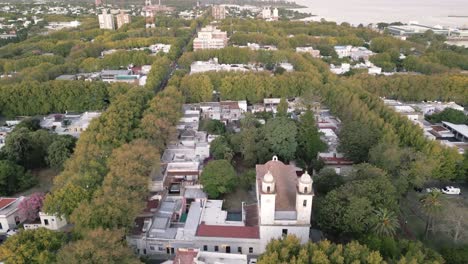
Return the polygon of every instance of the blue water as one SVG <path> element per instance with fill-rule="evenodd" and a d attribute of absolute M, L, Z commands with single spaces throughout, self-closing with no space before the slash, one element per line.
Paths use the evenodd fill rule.
<path fill-rule="evenodd" d="M 404 23 L 411 21 L 416 21 L 420 23 L 434 26 L 437 25 L 455 27 L 468 26 L 468 0 L 325 0 L 294 0 L 295 2 L 309 8 L 301 9 L 305 12 L 311 13 L 330 21 L 335 21 L 339 23 L 346 22 L 356 25 L 361 23 L 365 24 L 381 22 L 391 22 L 400 21 Z M 466 16 L 464 17 L 448 17 L 450 16 Z"/>

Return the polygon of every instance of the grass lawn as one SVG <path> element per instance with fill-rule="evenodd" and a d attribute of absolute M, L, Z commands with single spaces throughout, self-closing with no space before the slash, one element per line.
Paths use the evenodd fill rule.
<path fill-rule="evenodd" d="M 427 239 L 425 239 L 424 235 L 426 223 L 426 216 L 421 209 L 419 200 L 423 197 L 424 193 L 410 192 L 406 198 L 400 203 L 402 204 L 401 208 L 402 220 L 406 221 L 407 229 L 413 237 L 419 239 L 429 246 L 434 248 L 438 248 L 452 244 L 464 244 L 468 243 L 468 202 L 465 196 L 453 196 L 442 194 L 441 199 L 442 205 L 440 211 L 435 218 L 434 225 L 434 231 L 429 233 Z M 454 228 L 459 221 L 462 230 L 459 239 L 456 243 L 453 240 Z"/>

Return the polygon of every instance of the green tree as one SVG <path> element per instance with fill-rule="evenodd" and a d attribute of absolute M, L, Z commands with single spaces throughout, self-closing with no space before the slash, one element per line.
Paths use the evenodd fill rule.
<path fill-rule="evenodd" d="M 444 121 L 456 124 L 468 124 L 468 118 L 463 111 L 456 110 L 451 108 L 446 108 L 441 112 L 426 116 L 425 119 L 432 123 L 440 123 Z"/>
<path fill-rule="evenodd" d="M 220 136 L 211 142 L 210 147 L 210 153 L 212 157 L 216 160 L 219 160 L 224 159 L 230 161 L 231 161 L 234 155 L 234 153 L 226 138 L 224 136 Z"/>
<path fill-rule="evenodd" d="M 350 180 L 338 188 L 331 191 L 323 198 L 316 201 L 317 207 L 317 223 L 323 230 L 337 234 L 347 234 L 360 235 L 368 232 L 372 222 L 373 211 L 379 208 L 387 208 L 395 211 L 397 207 L 396 190 L 386 173 L 380 169 L 366 164 L 355 166 L 355 171 L 349 176 Z"/>
<path fill-rule="evenodd" d="M 372 251 L 366 246 L 354 241 L 344 245 L 340 244 L 333 244 L 327 240 L 323 240 L 317 243 L 308 242 L 307 244 L 302 245 L 297 237 L 290 235 L 280 239 L 274 239 L 270 241 L 266 248 L 266 251 L 259 257 L 258 264 L 264 264 L 287 263 L 315 263 L 319 264 L 338 263 L 355 263 L 378 264 L 386 263 L 378 251 Z"/>
<path fill-rule="evenodd" d="M 359 122 L 354 121 L 352 122 L 345 122 L 340 131 L 339 136 L 340 140 L 340 144 L 338 148 L 339 151 L 344 153 L 346 157 L 352 160 L 357 163 L 360 163 L 368 161 L 370 149 L 378 142 L 378 132 L 366 125 Z"/>
<path fill-rule="evenodd" d="M 425 235 L 426 239 L 430 230 L 433 230 L 433 227 L 435 218 L 441 210 L 442 208 L 442 204 L 441 199 L 442 199 L 440 191 L 433 190 L 433 191 L 428 193 L 420 200 L 422 209 L 426 213 L 427 217 L 426 220 Z"/>
<path fill-rule="evenodd" d="M 148 176 L 154 171 L 159 171 L 159 155 L 157 150 L 148 141 L 142 140 L 135 140 L 114 150 L 108 162 L 109 171 L 104 180 L 102 187 L 97 190 L 90 202 L 86 201 L 81 203 L 71 216 L 72 223 L 75 223 L 75 228 L 79 230 L 91 229 L 99 227 L 114 229 L 128 229 L 132 227 L 134 219 L 144 208 L 145 204 L 143 199 L 147 193 L 148 185 Z M 120 198 L 125 196 L 125 200 Z"/>
<path fill-rule="evenodd" d="M 202 172 L 200 179 L 200 181 L 203 186 L 204 191 L 208 194 L 209 197 L 215 199 L 219 197 L 220 195 L 228 193 L 235 187 L 237 178 L 236 173 L 232 165 L 228 161 L 224 160 L 215 160 L 209 162 L 205 167 Z"/>
<path fill-rule="evenodd" d="M 219 135 L 223 135 L 226 131 L 226 127 L 225 127 L 224 123 L 218 120 L 210 119 L 206 120 L 204 120 L 202 129 L 207 132 L 211 134 Z"/>
<path fill-rule="evenodd" d="M 318 152 L 326 150 L 327 146 L 325 142 L 320 139 L 320 134 L 317 127 L 315 123 L 315 118 L 313 112 L 309 109 L 301 116 L 298 128 L 297 140 L 298 144 L 296 157 L 301 160 L 304 165 L 306 170 L 310 170 L 316 164 Z"/>
<path fill-rule="evenodd" d="M 24 168 L 10 161 L 6 160 L 0 160 L 0 195 L 5 196 L 11 195 L 15 193 L 26 189 L 34 185 L 37 182 L 29 172 L 25 172 Z"/>
<path fill-rule="evenodd" d="M 58 136 L 54 141 L 47 149 L 47 155 L 46 160 L 50 167 L 58 170 L 62 170 L 65 162 L 72 154 L 76 143 L 76 139 L 71 136 L 66 135 L 64 136 Z"/>
<path fill-rule="evenodd" d="M 55 263 L 57 251 L 66 243 L 66 237 L 64 233 L 53 231 L 43 228 L 32 230 L 23 230 L 5 241 L 0 247 L 0 259 L 7 264 L 12 264 L 29 263 L 34 264 L 51 263 Z"/>
<path fill-rule="evenodd" d="M 280 102 L 277 107 L 277 116 L 280 117 L 287 117 L 288 115 L 288 103 L 286 99 L 287 98 L 282 97 L 280 100 Z"/>
<path fill-rule="evenodd" d="M 119 263 L 134 264 L 141 263 L 133 253 L 131 249 L 126 245 L 123 232 L 119 230 L 109 230 L 98 228 L 99 229 L 91 230 L 84 235 L 83 239 L 72 242 L 64 246 L 57 254 L 57 263 L 64 263 L 76 264 L 80 263 L 104 263 L 115 264 Z"/>
<path fill-rule="evenodd" d="M 379 208 L 375 210 L 374 211 L 374 215 L 372 223 L 372 231 L 376 234 L 380 236 L 389 236 L 391 237 L 395 235 L 399 225 L 398 220 L 394 213 L 385 208 Z"/>
<path fill-rule="evenodd" d="M 451 247 L 446 247 L 442 248 L 440 252 L 447 263 L 454 264 L 464 264 L 468 258 L 468 245 L 463 245 L 465 246 Z"/>
<path fill-rule="evenodd" d="M 290 119 L 286 117 L 278 117 L 268 121 L 264 127 L 266 141 L 268 142 L 271 151 L 277 155 L 285 160 L 290 160 L 294 159 L 296 153 L 297 145 L 296 137 L 297 133 L 297 128 L 295 123 Z"/>
<path fill-rule="evenodd" d="M 314 185 L 318 193 L 325 195 L 329 192 L 341 186 L 345 183 L 345 181 L 341 175 L 337 174 L 335 170 L 331 168 L 327 168 L 329 169 L 325 169 L 321 170 L 314 180 Z"/>

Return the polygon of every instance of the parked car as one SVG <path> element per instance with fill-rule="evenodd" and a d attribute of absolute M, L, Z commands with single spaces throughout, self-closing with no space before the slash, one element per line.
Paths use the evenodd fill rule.
<path fill-rule="evenodd" d="M 442 191 L 438 188 L 434 187 L 430 188 L 426 188 L 426 192 L 428 193 L 438 191 L 436 192 L 440 192 Z"/>
<path fill-rule="evenodd" d="M 441 190 L 444 194 L 457 195 L 461 195 L 461 190 L 462 189 L 451 186 L 447 186 L 441 189 L 443 190 Z"/>
<path fill-rule="evenodd" d="M 249 264 L 256 264 L 257 263 L 257 259 L 256 258 L 252 258 L 249 260 Z"/>

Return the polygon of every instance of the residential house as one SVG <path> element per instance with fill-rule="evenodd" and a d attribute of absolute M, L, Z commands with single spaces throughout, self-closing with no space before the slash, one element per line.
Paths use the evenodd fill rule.
<path fill-rule="evenodd" d="M 19 204 L 26 198 L 23 196 L 16 198 L 12 198 L 0 197 L 0 233 L 6 233 L 8 230 L 16 228 L 20 224 L 25 221 L 25 218 L 20 214 L 19 209 Z"/>

